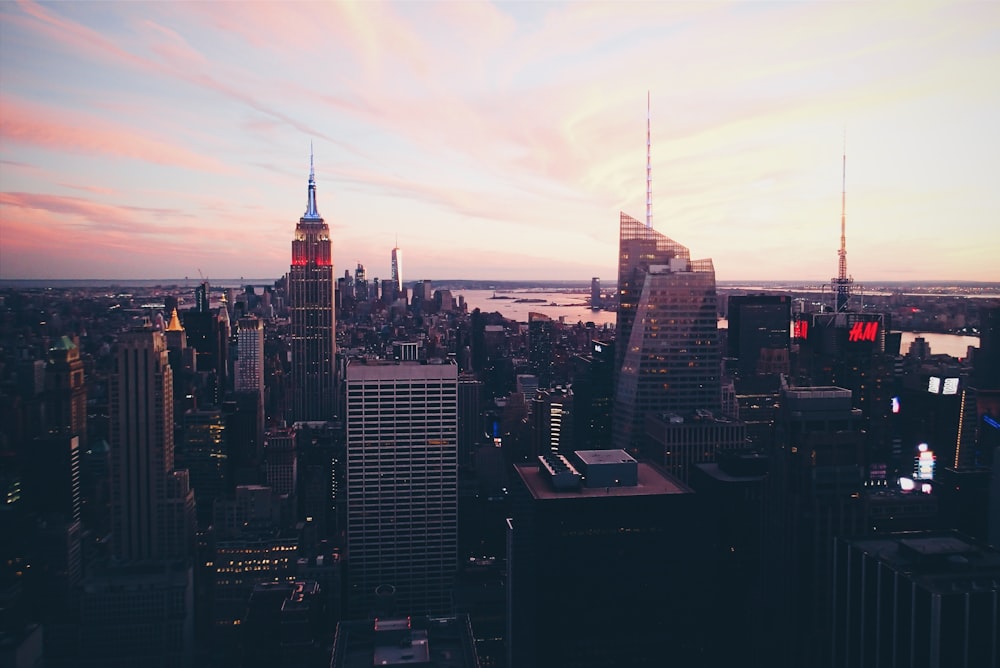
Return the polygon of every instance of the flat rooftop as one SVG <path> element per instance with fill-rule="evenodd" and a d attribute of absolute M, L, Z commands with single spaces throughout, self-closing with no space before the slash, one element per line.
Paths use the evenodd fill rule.
<path fill-rule="evenodd" d="M 694 493 L 691 489 L 678 480 L 644 462 L 637 462 L 638 484 L 634 486 L 581 488 L 577 490 L 558 491 L 552 488 L 545 476 L 540 472 L 538 464 L 517 464 L 514 469 L 524 482 L 527 488 L 535 499 L 556 499 L 606 497 L 623 497 Z M 611 450 L 607 452 L 615 453 L 617 451 Z"/>
<path fill-rule="evenodd" d="M 969 591 L 1000 591 L 1000 551 L 975 539 L 954 532 L 936 531 L 910 532 L 850 541 L 853 547 L 864 551 L 894 570 L 909 576 L 919 585 L 931 591 L 948 594 Z"/>
<path fill-rule="evenodd" d="M 623 450 L 619 449 L 605 449 L 603 450 L 579 450 L 575 452 L 576 456 L 587 466 L 604 464 L 635 463 L 636 461 L 633 457 Z"/>

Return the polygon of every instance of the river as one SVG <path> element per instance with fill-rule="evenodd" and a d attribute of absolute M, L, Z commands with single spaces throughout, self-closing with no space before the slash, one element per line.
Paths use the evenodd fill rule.
<path fill-rule="evenodd" d="M 526 323 L 530 312 L 537 312 L 569 324 L 593 322 L 597 327 L 606 327 L 614 330 L 617 314 L 613 311 L 591 310 L 589 306 L 589 291 L 570 292 L 535 290 L 502 291 L 480 290 L 455 291 L 465 298 L 469 312 L 478 307 L 483 312 L 500 312 L 505 318 Z M 938 333 L 924 333 L 902 332 L 900 352 L 905 355 L 916 337 L 922 337 L 928 342 L 932 354 L 945 354 L 958 358 L 966 358 L 968 346 L 979 346 L 978 337 Z M 719 326 L 726 329 L 728 322 L 722 318 Z"/>

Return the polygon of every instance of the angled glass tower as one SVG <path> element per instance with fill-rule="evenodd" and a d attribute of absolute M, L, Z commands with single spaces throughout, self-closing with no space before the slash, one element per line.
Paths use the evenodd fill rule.
<path fill-rule="evenodd" d="M 306 212 L 299 220 L 292 243 L 292 258 L 288 279 L 288 289 L 291 315 L 292 403 L 292 421 L 324 421 L 332 419 L 336 415 L 335 386 L 335 281 L 329 228 L 317 210 L 315 178 L 311 159 Z"/>
<path fill-rule="evenodd" d="M 721 407 L 721 353 L 717 322 L 717 300 L 714 269 L 710 259 L 692 261 L 688 249 L 622 212 L 620 222 L 619 272 L 618 277 L 619 305 L 616 329 L 616 369 L 613 447 L 634 451 L 641 442 L 646 414 L 689 413 L 699 409 L 718 411 Z"/>

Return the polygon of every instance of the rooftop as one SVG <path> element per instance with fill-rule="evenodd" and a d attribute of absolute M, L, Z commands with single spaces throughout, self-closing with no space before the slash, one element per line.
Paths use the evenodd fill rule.
<path fill-rule="evenodd" d="M 537 464 L 516 464 L 515 469 L 534 498 L 539 500 L 602 497 L 626 497 L 692 493 L 691 489 L 682 483 L 647 463 L 639 462 L 637 466 L 638 476 L 638 484 L 634 486 L 581 488 L 573 491 L 558 491 L 554 490 Z M 621 451 L 609 450 L 611 454 Z"/>

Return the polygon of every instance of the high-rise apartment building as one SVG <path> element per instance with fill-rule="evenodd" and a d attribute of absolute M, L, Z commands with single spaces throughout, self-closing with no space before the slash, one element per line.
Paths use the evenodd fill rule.
<path fill-rule="evenodd" d="M 721 353 L 718 329 L 717 300 L 714 269 L 710 259 L 691 261 L 688 249 L 622 212 L 620 221 L 619 300 L 616 329 L 615 447 L 632 451 L 640 445 L 644 418 L 649 413 L 690 412 L 700 409 L 716 412 L 721 408 Z"/>
<path fill-rule="evenodd" d="M 365 617 L 374 609 L 376 588 L 394 587 L 397 612 L 401 614 L 443 614 L 450 609 L 451 589 L 457 566 L 457 420 L 458 372 L 454 362 L 432 363 L 350 360 L 346 372 L 347 412 L 348 567 L 351 587 L 349 604 L 352 617 Z"/>
<path fill-rule="evenodd" d="M 291 321 L 291 341 L 293 413 L 293 421 L 319 421 L 332 419 L 336 413 L 335 358 L 336 347 L 335 296 L 335 281 L 329 228 L 317 209 L 315 175 L 311 165 L 308 186 L 307 209 L 297 224 L 292 246 L 292 259 L 288 279 Z"/>
<path fill-rule="evenodd" d="M 187 471 L 174 471 L 174 419 L 172 395 L 172 376 L 164 334 L 145 325 L 122 334 L 118 340 L 117 365 L 110 382 L 110 437 L 112 468 L 111 486 L 113 543 L 115 555 L 124 560 L 186 559 L 192 555 L 194 530 L 194 495 L 190 488 Z"/>
<path fill-rule="evenodd" d="M 236 392 L 256 392 L 263 396 L 264 386 L 264 329 L 263 322 L 255 317 L 245 317 L 238 320 L 237 341 L 237 356 L 234 375 Z"/>

